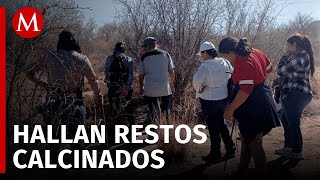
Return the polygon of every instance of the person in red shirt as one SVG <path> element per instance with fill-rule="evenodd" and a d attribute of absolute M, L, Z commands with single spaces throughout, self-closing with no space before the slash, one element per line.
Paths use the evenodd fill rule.
<path fill-rule="evenodd" d="M 270 88 L 264 83 L 269 73 L 272 72 L 272 64 L 266 55 L 261 51 L 257 49 L 251 48 L 248 44 L 246 39 L 239 39 L 228 37 L 222 40 L 219 45 L 219 52 L 221 56 L 230 61 L 234 67 L 234 71 L 232 75 L 234 86 L 233 94 L 231 98 L 231 102 L 224 114 L 224 119 L 228 121 L 233 121 L 235 118 L 238 122 L 241 135 L 241 153 L 239 171 L 241 174 L 246 173 L 251 157 L 253 157 L 257 173 L 261 174 L 265 173 L 266 163 L 266 158 L 262 143 L 262 139 L 264 135 L 270 132 L 272 128 L 280 126 L 280 123 Z"/>

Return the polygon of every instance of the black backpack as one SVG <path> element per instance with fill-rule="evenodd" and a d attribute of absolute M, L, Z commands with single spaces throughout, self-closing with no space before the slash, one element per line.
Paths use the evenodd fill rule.
<path fill-rule="evenodd" d="M 127 83 L 129 76 L 129 72 L 128 68 L 126 68 L 124 63 L 123 61 L 127 58 L 125 55 L 121 55 L 117 56 L 114 55 L 112 56 L 114 59 L 110 66 L 109 71 L 109 80 L 110 86 L 112 86 L 123 87 L 125 83 Z"/>

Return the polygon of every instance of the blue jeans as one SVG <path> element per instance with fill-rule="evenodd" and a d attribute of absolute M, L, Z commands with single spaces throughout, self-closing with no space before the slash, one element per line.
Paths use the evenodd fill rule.
<path fill-rule="evenodd" d="M 312 98 L 312 94 L 303 92 L 298 90 L 291 90 L 287 97 L 285 97 L 282 101 L 282 108 L 281 121 L 284 129 L 285 147 L 292 148 L 293 153 L 298 153 L 302 152 L 303 140 L 301 132 L 300 124 L 301 118 L 303 111 L 307 105 L 311 102 Z"/>

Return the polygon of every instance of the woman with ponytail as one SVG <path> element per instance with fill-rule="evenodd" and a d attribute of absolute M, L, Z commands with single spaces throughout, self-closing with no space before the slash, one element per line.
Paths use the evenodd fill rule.
<path fill-rule="evenodd" d="M 313 76 L 315 70 L 313 52 L 309 38 L 296 33 L 287 40 L 287 48 L 285 53 L 278 64 L 277 74 L 279 75 L 280 95 L 283 110 L 281 116 L 281 120 L 284 130 L 284 138 L 285 140 L 284 147 L 274 152 L 277 154 L 282 155 L 280 159 L 282 158 L 283 162 L 303 160 L 302 149 L 303 142 L 300 125 L 301 117 L 302 113 L 305 108 L 312 100 L 312 92 L 310 84 L 310 76 Z"/>
<path fill-rule="evenodd" d="M 233 96 L 231 99 L 231 103 L 224 113 L 224 119 L 228 121 L 232 121 L 234 117 L 238 121 L 241 137 L 241 153 L 239 171 L 243 176 L 247 171 L 251 157 L 253 157 L 257 173 L 261 175 L 265 174 L 266 162 L 266 158 L 262 143 L 262 138 L 274 128 L 280 125 L 279 119 L 274 102 L 272 98 L 272 93 L 269 87 L 264 83 L 269 73 L 272 72 L 272 64 L 266 55 L 261 51 L 250 47 L 246 39 L 238 39 L 227 37 L 222 40 L 219 45 L 219 51 L 222 56 L 233 64 L 234 68 L 232 79 L 235 86 Z"/>

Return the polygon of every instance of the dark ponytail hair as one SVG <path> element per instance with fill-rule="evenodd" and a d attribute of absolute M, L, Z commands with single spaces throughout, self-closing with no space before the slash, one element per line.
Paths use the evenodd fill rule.
<path fill-rule="evenodd" d="M 236 54 L 238 54 L 240 56 L 248 56 L 252 51 L 252 49 L 248 43 L 246 38 L 241 38 L 239 41 L 238 45 L 236 47 L 236 52 L 235 50 Z"/>
<path fill-rule="evenodd" d="M 313 76 L 315 72 L 314 58 L 314 54 L 312 46 L 310 41 L 308 37 L 305 36 L 304 38 L 305 44 L 305 49 L 308 54 L 309 54 L 310 60 L 311 75 Z"/>
<path fill-rule="evenodd" d="M 303 50 L 305 50 L 308 54 L 310 58 L 310 62 L 311 74 L 313 76 L 315 72 L 314 57 L 313 49 L 310 41 L 308 37 L 300 34 L 296 34 L 292 36 L 287 40 L 288 43 L 293 44 L 295 43 L 297 47 L 298 47 Z"/>
<path fill-rule="evenodd" d="M 222 40 L 219 45 L 219 52 L 223 54 L 225 54 L 230 52 L 234 52 L 238 55 L 241 56 L 248 56 L 252 51 L 252 49 L 248 43 L 246 38 L 242 38 L 239 40 L 235 38 L 231 37 L 227 37 Z"/>
<path fill-rule="evenodd" d="M 209 55 L 210 56 L 213 58 L 216 58 L 218 56 L 218 52 L 214 49 L 208 49 L 210 50 L 206 50 L 202 52 L 207 52 Z"/>

